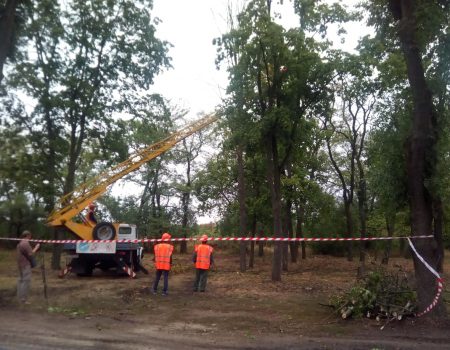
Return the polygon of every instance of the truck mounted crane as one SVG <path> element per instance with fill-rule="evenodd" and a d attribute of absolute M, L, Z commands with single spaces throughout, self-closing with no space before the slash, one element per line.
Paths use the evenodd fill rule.
<path fill-rule="evenodd" d="M 118 267 L 126 271 L 139 271 L 142 267 L 140 263 L 142 256 L 142 246 L 137 243 L 131 243 L 113 242 L 122 239 L 134 240 L 138 238 L 136 225 L 121 223 L 100 222 L 96 224 L 89 220 L 82 220 L 78 222 L 73 220 L 91 203 L 106 192 L 107 188 L 118 180 L 138 169 L 145 163 L 150 161 L 172 148 L 182 140 L 199 131 L 218 120 L 216 114 L 210 114 L 192 123 L 173 133 L 164 139 L 134 153 L 125 161 L 100 174 L 94 178 L 80 185 L 73 191 L 60 198 L 46 220 L 48 226 L 56 228 L 63 228 L 74 234 L 81 242 L 64 244 L 64 250 L 71 254 L 72 259 L 68 266 L 74 272 L 80 275 L 91 275 L 94 268 L 107 269 L 113 267 Z M 91 245 L 85 240 L 101 240 L 114 241 L 107 245 L 103 245 L 103 249 L 98 245 Z"/>

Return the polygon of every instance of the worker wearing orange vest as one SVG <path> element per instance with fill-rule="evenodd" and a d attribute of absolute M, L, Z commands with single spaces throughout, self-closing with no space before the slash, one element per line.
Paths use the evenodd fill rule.
<path fill-rule="evenodd" d="M 162 242 L 154 246 L 154 259 L 156 271 L 156 275 L 155 280 L 153 284 L 153 294 L 157 294 L 157 290 L 159 281 L 162 274 L 164 277 L 163 295 L 168 296 L 168 277 L 172 262 L 173 244 L 172 246 L 169 242 L 172 236 L 168 233 L 164 233 L 162 236 Z"/>
<path fill-rule="evenodd" d="M 213 248 L 206 243 L 208 239 L 207 235 L 203 235 L 200 240 L 201 244 L 195 247 L 195 251 L 193 257 L 193 262 L 195 263 L 196 271 L 196 279 L 194 285 L 193 291 L 195 292 L 199 291 L 204 293 L 206 287 L 208 272 L 209 268 L 214 264 L 213 253 Z"/>

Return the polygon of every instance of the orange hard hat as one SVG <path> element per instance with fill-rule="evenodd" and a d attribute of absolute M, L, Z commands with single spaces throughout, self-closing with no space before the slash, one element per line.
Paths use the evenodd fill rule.
<path fill-rule="evenodd" d="M 168 233 L 163 233 L 162 238 L 164 240 L 169 240 L 171 239 L 171 235 Z"/>
<path fill-rule="evenodd" d="M 93 209 L 97 206 L 93 203 L 91 203 L 87 206 L 91 209 Z"/>
<path fill-rule="evenodd" d="M 203 242 L 204 242 L 208 240 L 208 236 L 205 234 L 201 236 L 200 241 Z"/>

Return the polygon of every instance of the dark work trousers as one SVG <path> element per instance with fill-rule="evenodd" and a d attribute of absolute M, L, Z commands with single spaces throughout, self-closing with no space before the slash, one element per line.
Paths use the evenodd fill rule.
<path fill-rule="evenodd" d="M 204 292 L 206 287 L 208 272 L 208 270 L 206 269 L 196 269 L 196 279 L 195 281 L 193 290 L 196 291 Z"/>
<path fill-rule="evenodd" d="M 153 286 L 153 292 L 156 292 L 158 287 L 159 281 L 161 277 L 162 273 L 164 276 L 164 280 L 163 293 L 167 293 L 168 291 L 168 279 L 169 271 L 167 270 L 163 270 L 158 269 L 156 272 L 155 280 Z"/>

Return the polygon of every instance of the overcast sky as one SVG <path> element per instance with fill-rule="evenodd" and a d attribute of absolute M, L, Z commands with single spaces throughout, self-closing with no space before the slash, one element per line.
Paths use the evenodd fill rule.
<path fill-rule="evenodd" d="M 214 65 L 216 49 L 212 44 L 212 40 L 226 31 L 226 22 L 222 16 L 226 11 L 227 0 L 154 0 L 153 16 L 159 17 L 162 21 L 157 28 L 157 36 L 161 39 L 169 41 L 173 46 L 168 53 L 172 58 L 173 69 L 168 71 L 157 77 L 154 89 L 167 98 L 171 99 L 173 104 L 188 109 L 194 117 L 201 112 L 207 113 L 212 112 L 223 96 L 226 85 L 226 73 L 223 69 L 219 72 Z"/>
<path fill-rule="evenodd" d="M 227 74 L 224 68 L 219 71 L 215 68 L 216 47 L 212 45 L 212 40 L 220 36 L 228 31 L 226 19 L 228 0 L 154 0 L 153 16 L 159 18 L 163 21 L 157 26 L 157 35 L 160 39 L 169 41 L 173 46 L 169 51 L 172 61 L 173 68 L 157 77 L 153 89 L 157 92 L 170 99 L 174 105 L 188 109 L 193 120 L 200 113 L 211 113 L 224 96 L 227 83 Z M 278 5 L 274 2 L 274 11 L 282 12 L 282 23 L 288 27 L 298 25 L 298 17 L 293 13 L 290 0 L 285 0 L 282 6 Z M 359 34 L 366 32 L 365 28 L 360 28 L 360 24 L 349 25 L 349 33 L 345 47 L 349 50 L 355 47 Z M 231 0 L 235 7 L 242 6 L 243 0 Z M 351 7 L 358 0 L 346 0 L 344 3 Z M 335 43 L 341 47 L 336 38 Z"/>

